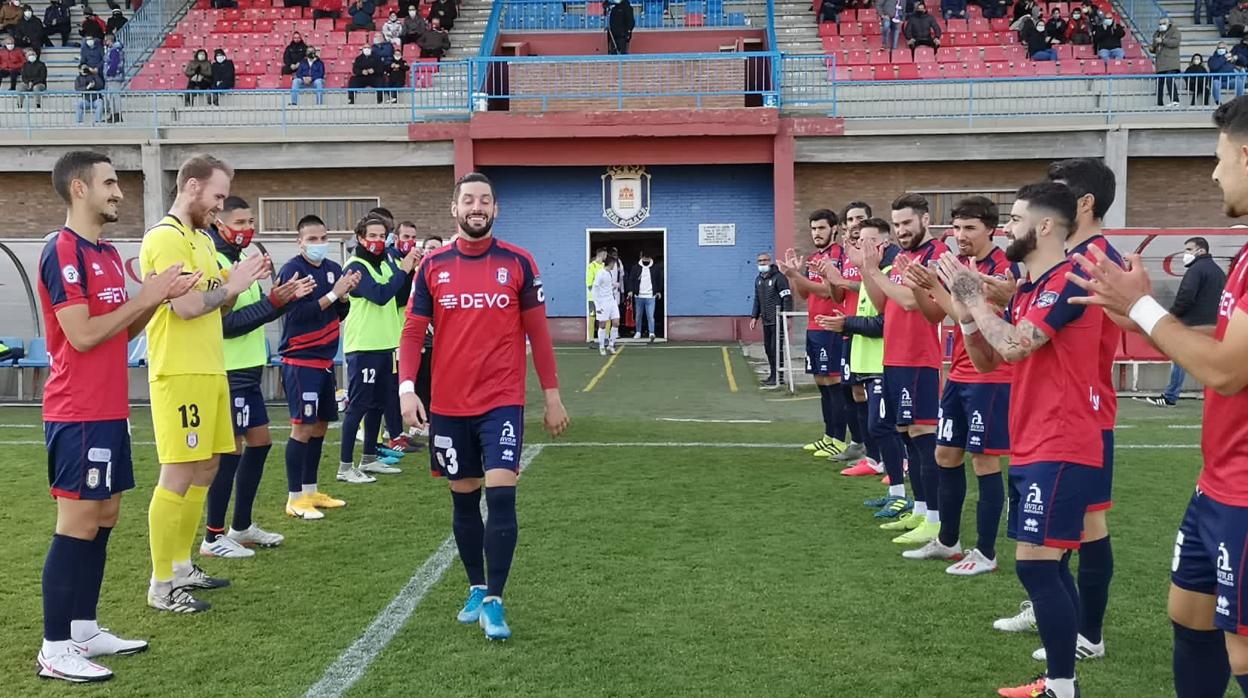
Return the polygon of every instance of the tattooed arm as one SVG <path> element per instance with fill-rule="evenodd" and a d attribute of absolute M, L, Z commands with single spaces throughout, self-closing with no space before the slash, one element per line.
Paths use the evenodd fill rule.
<path fill-rule="evenodd" d="M 1021 361 L 1049 341 L 1049 335 L 1026 319 L 1021 320 L 1017 326 L 1011 324 L 997 314 L 986 298 L 983 281 L 976 272 L 954 261 L 949 265 L 942 257 L 941 272 L 949 277 L 951 297 L 968 311 L 979 330 L 966 340 L 969 353 L 978 370 L 983 370 L 973 355 L 989 348 L 996 354 L 997 362 L 991 361 L 992 356 L 981 356 L 985 365 L 998 363 L 1002 360 L 1013 362 Z"/>

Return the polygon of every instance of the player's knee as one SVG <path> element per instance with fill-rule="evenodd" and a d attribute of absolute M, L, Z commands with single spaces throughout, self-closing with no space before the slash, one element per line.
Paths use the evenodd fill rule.
<path fill-rule="evenodd" d="M 1215 606 L 1215 597 L 1210 594 L 1205 594 L 1181 588 L 1172 583 L 1169 592 L 1167 608 L 1169 617 L 1174 623 L 1189 629 L 1199 631 L 1210 631 L 1216 629 L 1214 624 Z"/>
<path fill-rule="evenodd" d="M 1022 542 L 1019 542 L 1016 547 L 1016 560 L 1023 561 L 1059 561 L 1068 551 L 1065 549 Z"/>
<path fill-rule="evenodd" d="M 486 471 L 485 484 L 487 489 L 493 487 L 515 487 L 518 480 L 518 474 L 512 470 L 500 468 L 496 468 Z"/>
<path fill-rule="evenodd" d="M 852 385 L 852 390 L 853 398 L 856 403 L 865 403 L 867 400 L 867 394 L 864 386 L 860 384 Z"/>
<path fill-rule="evenodd" d="M 1109 535 L 1106 512 L 1105 510 L 1085 512 L 1082 540 L 1084 542 L 1096 541 L 1104 538 Z"/>
<path fill-rule="evenodd" d="M 993 475 L 1002 472 L 1000 458 L 994 455 L 980 454 L 973 454 L 971 459 L 974 472 L 978 476 Z"/>
<path fill-rule="evenodd" d="M 943 468 L 956 468 L 963 465 L 964 454 L 963 450 L 944 446 L 937 446 L 935 453 L 936 460 L 939 466 Z"/>
<path fill-rule="evenodd" d="M 485 492 L 487 504 L 490 514 L 488 524 L 496 526 L 501 526 L 515 530 L 517 525 L 516 514 L 516 487 L 512 486 L 503 486 L 487 487 Z"/>
<path fill-rule="evenodd" d="M 929 425 L 913 424 L 906 427 L 907 432 L 912 438 L 915 437 L 935 433 L 935 425 Z"/>
<path fill-rule="evenodd" d="M 452 492 L 462 494 L 467 494 L 481 489 L 481 479 L 477 478 L 466 478 L 462 479 L 449 481 L 449 486 Z"/>
<path fill-rule="evenodd" d="M 1225 638 L 1228 657 L 1232 672 L 1237 676 L 1248 674 L 1248 636 L 1239 635 L 1232 633 L 1226 633 Z"/>

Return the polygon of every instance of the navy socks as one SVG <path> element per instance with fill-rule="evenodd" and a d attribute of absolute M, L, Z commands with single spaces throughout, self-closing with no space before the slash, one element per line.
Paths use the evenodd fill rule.
<path fill-rule="evenodd" d="M 977 506 L 977 548 L 987 559 L 995 559 L 996 555 L 995 547 L 1004 507 L 1005 498 L 1003 474 L 999 472 L 993 474 L 978 476 L 979 500 Z M 944 519 L 942 514 L 942 524 Z"/>
<path fill-rule="evenodd" d="M 488 587 L 487 596 L 501 597 L 508 577 L 517 541 L 518 525 L 516 515 L 516 487 L 486 487 L 486 496 L 488 511 L 488 518 L 485 525 L 484 549 L 488 566 L 487 583 Z"/>
<path fill-rule="evenodd" d="M 272 448 L 271 443 L 255 447 L 246 447 L 243 452 L 236 477 L 235 501 L 232 527 L 238 531 L 247 530 L 252 524 L 252 510 L 269 452 Z"/>
<path fill-rule="evenodd" d="M 94 543 L 54 533 L 45 562 L 42 579 L 43 612 L 44 620 L 44 639 L 51 642 L 71 640 L 71 626 L 79 591 L 87 580 Z"/>
<path fill-rule="evenodd" d="M 302 491 L 304 472 L 307 459 L 308 443 L 298 441 L 292 437 L 287 441 L 285 456 L 288 485 L 288 493 L 296 493 Z"/>
<path fill-rule="evenodd" d="M 938 467 L 939 491 L 938 509 L 940 516 L 940 525 L 939 540 L 943 545 L 952 546 L 960 540 L 960 523 L 967 487 L 964 465 L 959 465 L 955 468 Z"/>
<path fill-rule="evenodd" d="M 924 499 L 929 510 L 939 511 L 940 468 L 935 459 L 936 438 L 934 433 L 910 437 L 918 454 L 919 462 L 911 461 L 910 467 L 912 475 L 917 467 L 921 467 Z"/>
<path fill-rule="evenodd" d="M 453 532 L 461 560 L 463 563 L 471 586 L 483 586 L 486 582 L 485 576 L 484 547 L 485 526 L 479 509 L 481 489 L 468 493 L 451 492 L 453 503 Z"/>
<path fill-rule="evenodd" d="M 324 437 L 313 437 L 308 440 L 303 479 L 302 485 L 316 485 L 318 481 L 318 472 L 322 454 L 324 441 Z"/>
<path fill-rule="evenodd" d="M 1224 696 L 1230 677 L 1230 666 L 1225 644 L 1224 633 L 1218 630 L 1204 631 L 1193 630 L 1172 622 L 1174 634 L 1173 673 L 1177 698 L 1207 698 Z M 1236 677 L 1242 688 L 1245 677 Z"/>
<path fill-rule="evenodd" d="M 219 467 L 207 494 L 206 515 L 206 540 L 211 543 L 224 534 L 225 518 L 239 465 L 242 456 L 230 453 L 221 455 L 219 459 Z"/>
<path fill-rule="evenodd" d="M 97 609 L 105 567 L 108 542 L 111 535 L 112 527 L 100 527 L 94 540 L 90 541 L 89 558 L 85 560 L 83 568 L 79 570 L 80 580 L 75 594 L 72 620 L 95 620 L 97 616 Z"/>
<path fill-rule="evenodd" d="M 1078 588 L 1080 608 L 1080 634 L 1093 643 L 1101 643 L 1103 622 L 1108 601 L 1110 583 L 1113 575 L 1113 554 L 1109 536 L 1099 540 L 1083 543 L 1079 551 Z"/>
<path fill-rule="evenodd" d="M 1033 604 L 1037 625 L 1047 657 L 1048 670 L 1046 676 L 1055 679 L 1073 679 L 1075 675 L 1076 625 L 1076 604 L 1062 578 L 1059 561 L 1049 560 L 1021 560 L 1016 563 L 1017 574 Z"/>

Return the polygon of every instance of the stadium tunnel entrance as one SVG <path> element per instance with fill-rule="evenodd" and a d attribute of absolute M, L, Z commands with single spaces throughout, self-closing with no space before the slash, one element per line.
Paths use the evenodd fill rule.
<path fill-rule="evenodd" d="M 655 267 L 666 277 L 666 243 L 667 231 L 662 229 L 612 230 L 591 230 L 586 231 L 587 244 L 586 265 L 591 260 L 595 250 L 602 248 L 617 250 L 625 278 L 637 268 L 643 250 L 655 260 Z M 666 341 L 667 335 L 665 308 L 668 300 L 666 278 L 659 278 L 657 284 L 662 290 L 662 297 L 656 302 L 654 317 L 656 338 Z M 625 293 L 621 293 L 621 322 L 620 339 L 642 341 L 636 337 L 639 319 L 634 311 L 631 323 L 626 309 L 629 304 Z"/>

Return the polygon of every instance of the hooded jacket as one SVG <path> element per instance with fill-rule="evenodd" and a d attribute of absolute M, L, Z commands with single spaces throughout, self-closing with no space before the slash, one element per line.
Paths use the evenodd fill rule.
<path fill-rule="evenodd" d="M 212 88 L 218 90 L 230 90 L 234 89 L 236 84 L 235 65 L 232 60 L 227 57 L 225 61 L 217 62 L 215 54 L 211 66 Z"/>
<path fill-rule="evenodd" d="M 784 312 L 792 311 L 793 302 L 791 289 L 786 277 L 780 273 L 776 265 L 772 264 L 766 273 L 761 273 L 755 278 L 752 318 L 761 320 L 763 325 L 774 325 L 776 321 L 776 314 L 778 306 Z"/>
<path fill-rule="evenodd" d="M 209 84 L 212 77 L 212 71 L 211 64 L 206 58 L 202 60 L 195 58 L 188 62 L 184 69 L 185 76 L 193 80 L 197 75 L 205 79 L 203 80 L 195 80 L 200 84 Z"/>
<path fill-rule="evenodd" d="M 909 41 L 923 41 L 941 38 L 942 32 L 936 18 L 929 13 L 921 14 L 913 14 L 905 21 L 904 36 Z"/>
<path fill-rule="evenodd" d="M 123 80 L 125 76 L 125 68 L 124 47 L 120 40 L 114 39 L 113 45 L 107 49 L 105 54 L 103 74 L 106 80 Z"/>

